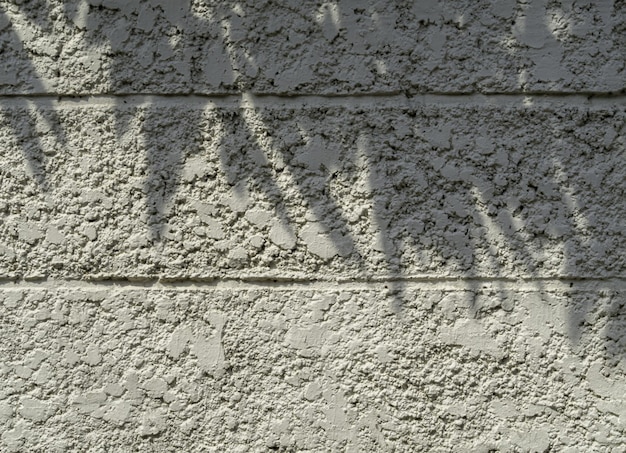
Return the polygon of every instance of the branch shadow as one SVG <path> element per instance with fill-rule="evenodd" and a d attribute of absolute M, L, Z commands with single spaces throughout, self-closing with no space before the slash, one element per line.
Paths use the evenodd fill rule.
<path fill-rule="evenodd" d="M 140 58 L 161 53 L 187 59 L 172 63 L 182 75 L 174 85 L 184 94 L 193 93 L 201 77 L 212 77 L 223 91 L 241 96 L 235 116 L 217 116 L 215 120 L 224 133 L 218 147 L 220 162 L 233 191 L 257 190 L 273 203 L 278 226 L 285 238 L 283 249 L 294 250 L 298 237 L 322 261 L 338 260 L 361 271 L 372 273 L 364 257 L 373 250 L 383 256 L 382 272 L 391 285 L 392 311 L 401 317 L 407 282 L 420 275 L 409 275 L 411 266 L 450 278 L 454 275 L 465 278 L 471 311 L 477 317 L 481 307 L 474 304 L 484 273 L 493 272 L 499 297 L 505 293 L 504 280 L 527 273 L 539 293 L 545 291 L 541 272 L 558 261 L 542 252 L 545 245 L 555 241 L 563 244 L 562 275 L 579 280 L 580 242 L 587 239 L 591 255 L 604 246 L 596 237 L 584 238 L 581 225 L 588 221 L 576 197 L 587 187 L 566 187 L 565 182 L 577 180 L 559 156 L 567 154 L 567 148 L 553 148 L 554 144 L 532 143 L 533 132 L 509 120 L 480 135 L 481 121 L 500 115 L 498 108 L 486 108 L 484 118 L 471 111 L 459 113 L 472 115 L 463 131 L 437 117 L 441 113 L 418 108 L 408 100 L 401 114 L 414 117 L 407 133 L 359 109 L 344 109 L 371 124 L 353 124 L 334 137 L 325 117 L 288 122 L 298 137 L 292 144 L 282 140 L 280 132 L 269 129 L 274 121 L 269 110 L 255 104 L 257 97 L 245 95 L 262 59 L 237 44 L 236 36 L 246 31 L 234 18 L 239 13 L 225 4 L 211 22 L 198 17 L 189 3 L 161 2 L 150 11 L 126 5 L 105 12 L 114 23 L 136 20 L 128 33 L 138 33 L 167 16 L 173 31 L 136 51 L 138 67 L 127 69 L 129 55 L 118 52 L 125 42 L 118 35 L 97 36 L 88 32 L 102 24 L 102 8 L 89 9 L 84 17 L 87 47 L 110 46 L 112 64 L 107 73 L 112 94 L 133 93 L 146 68 Z M 142 107 L 145 116 L 139 133 L 146 151 L 145 212 L 152 242 L 157 244 L 167 237 L 171 204 L 181 181 L 182 167 L 188 159 L 198 155 L 202 139 L 200 130 L 211 104 L 202 100 L 182 118 L 170 118 L 150 97 Z M 372 212 L 370 217 L 377 243 L 365 244 L 352 232 L 351 215 L 330 188 L 342 170 L 360 171 L 359 158 L 366 162 Z M 38 186 L 45 192 L 53 190 L 47 178 L 47 149 L 38 137 L 37 120 L 30 115 L 10 118 L 10 126 Z M 559 56 L 561 51 L 545 22 L 536 20 L 544 11 L 528 12 L 535 22 L 522 26 L 521 12 L 513 33 L 538 54 L 534 39 L 550 40 L 546 56 Z M 332 43 L 345 27 L 339 19 L 349 13 L 339 4 L 318 23 Z M 592 297 L 569 316 L 569 339 L 575 344 L 581 336 L 581 320 L 596 308 Z M 303 232 L 289 207 L 292 195 L 301 200 L 311 214 L 310 229 Z M 246 150 L 232 148 L 225 137 L 243 132 L 250 142 Z M 52 126 L 60 123 L 51 100 L 37 99 Z M 617 319 L 623 317 L 625 307 L 618 294 L 611 297 L 607 308 Z M 553 121 L 555 139 L 571 143 L 576 133 L 559 129 L 559 119 Z M 618 190 L 624 191 L 623 169 L 614 169 L 607 177 Z M 277 172 L 289 175 L 295 194 L 287 194 L 276 180 Z M 550 122 L 548 114 L 537 107 L 537 117 L 528 121 L 534 128 Z M 564 212 L 581 223 L 550 224 L 540 220 L 557 218 Z M 242 178 L 236 163 L 244 160 L 257 169 L 254 174 Z M 608 355 L 624 354 L 623 342 L 607 342 Z M 34 107 L 16 96 L 10 105 L 26 113 Z M 608 337 L 620 337 L 620 321 L 607 323 Z M 617 215 L 616 244 L 619 250 L 624 219 Z M 549 74 L 554 63 L 543 58 L 538 73 Z M 203 30 L 214 42 L 198 42 L 195 30 Z M 381 142 L 380 137 L 392 133 L 399 137 L 397 144 Z M 43 81 L 34 78 L 32 91 L 46 93 Z M 129 129 L 120 117 L 116 118 L 119 137 Z M 314 6 L 305 6 L 304 16 L 310 18 L 319 12 Z M 11 46 L 22 46 L 18 33 L 10 32 Z M 303 52 L 315 56 L 314 44 L 303 43 Z M 605 149 L 624 154 L 614 139 Z M 529 151 L 529 162 L 521 161 L 518 147 Z M 64 14 L 74 21 L 77 10 L 67 7 Z M 62 131 L 55 136 L 60 146 L 66 142 Z M 0 20 L 10 23 L 10 18 L 0 10 Z M 605 145 L 594 142 L 589 145 L 591 151 Z M 216 61 L 203 61 L 204 50 Z M 123 108 L 122 99 L 116 99 L 116 109 Z M 37 73 L 31 62 L 27 71 Z M 356 144 L 346 137 L 358 137 Z M 615 135 L 624 135 L 624 126 Z"/>
<path fill-rule="evenodd" d="M 49 192 L 52 188 L 47 178 L 47 155 L 53 154 L 62 149 L 66 142 L 64 132 L 55 126 L 61 123 L 53 105 L 52 101 L 46 98 L 38 99 L 36 103 L 32 103 L 16 95 L 11 101 L 11 107 L 19 111 L 20 115 L 7 114 L 7 121 L 16 141 L 26 161 L 28 172 L 35 181 L 38 188 L 43 192 Z M 3 42 L 3 47 L 23 48 L 23 44 L 10 19 L 0 5 L 0 23 L 6 24 L 9 29 L 8 36 L 8 42 Z M 23 68 L 12 68 L 8 65 L 4 67 L 5 72 L 1 77 L 4 82 L 16 83 L 19 78 L 17 71 L 22 71 L 29 75 L 37 75 L 36 67 L 28 60 Z M 39 78 L 30 78 L 30 90 L 36 94 L 42 94 L 46 92 L 46 88 Z M 54 137 L 56 149 L 51 149 L 43 143 L 41 138 L 51 132 Z M 31 18 L 35 23 L 44 26 L 41 22 L 42 17 L 36 16 Z M 36 137 L 33 142 L 32 137 Z"/>

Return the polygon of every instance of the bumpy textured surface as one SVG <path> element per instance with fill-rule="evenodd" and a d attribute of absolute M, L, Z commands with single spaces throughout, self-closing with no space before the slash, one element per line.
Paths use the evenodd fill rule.
<path fill-rule="evenodd" d="M 621 446 L 626 420 L 626 365 L 611 356 L 624 348 L 623 290 L 592 291 L 564 286 L 553 288 L 502 288 L 487 283 L 474 288 L 405 288 L 401 307 L 394 309 L 393 296 L 385 288 L 351 288 L 302 290 L 262 288 L 231 290 L 105 288 L 84 290 L 33 288 L 3 291 L 2 398 L 0 413 L 7 427 L 2 435 L 5 450 L 42 451 L 88 450 L 93 451 L 187 451 L 192 446 L 203 452 L 215 447 L 236 451 L 283 450 L 294 451 L 469 451 L 563 451 L 584 444 Z"/>
<path fill-rule="evenodd" d="M 626 255 L 614 251 L 626 250 L 625 225 L 626 162 L 624 158 L 624 108 L 597 109 L 556 106 L 510 108 L 481 106 L 354 108 L 191 108 L 187 106 L 95 107 L 90 105 L 38 111 L 4 108 L 0 132 L 7 146 L 2 157 L 6 165 L 1 196 L 3 213 L 1 269 L 9 276 L 178 277 L 208 277 L 292 272 L 350 277 L 391 274 L 570 277 L 623 275 Z"/>
<path fill-rule="evenodd" d="M 0 1 L 0 448 L 1 452 L 328 451 L 626 452 L 626 40 L 624 1 L 346 1 L 330 2 L 210 1 Z"/>
<path fill-rule="evenodd" d="M 62 94 L 105 92 L 214 92 L 246 90 L 279 93 L 304 92 L 348 94 L 373 91 L 502 92 L 562 90 L 570 92 L 620 90 L 625 89 L 626 5 L 623 0 L 571 1 L 534 0 L 526 3 L 512 0 L 417 1 L 413 2 L 369 1 L 312 2 L 158 0 L 147 2 L 121 0 L 53 1 L 36 0 L 19 5 L 4 0 L 0 26 L 0 41 L 9 64 L 0 80 L 4 92 L 52 92 Z"/>

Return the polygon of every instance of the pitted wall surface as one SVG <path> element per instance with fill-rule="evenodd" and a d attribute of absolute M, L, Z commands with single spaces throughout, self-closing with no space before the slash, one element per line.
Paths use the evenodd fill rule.
<path fill-rule="evenodd" d="M 620 91 L 624 86 L 625 6 L 622 0 L 518 2 L 511 0 L 389 2 L 385 1 L 287 2 L 191 1 L 135 1 L 95 0 L 70 2 L 34 0 L 24 5 L 4 2 L 1 36 L 9 59 L 4 78 L 6 92 L 81 94 L 127 92 L 173 93 L 190 92 L 213 93 L 251 91 L 271 93 L 298 93 L 350 94 L 380 92 L 511 92 L 530 91 L 589 92 Z"/>
<path fill-rule="evenodd" d="M 623 1 L 293 2 L 119 1 L 115 0 L 0 2 L 0 451 L 24 452 L 237 451 L 513 451 L 624 452 L 626 433 L 626 5 Z"/>
<path fill-rule="evenodd" d="M 615 433 L 626 425 L 625 383 L 615 354 L 624 348 L 619 317 L 623 288 L 558 285 L 541 289 L 514 285 L 481 284 L 474 288 L 430 283 L 406 286 L 401 311 L 393 311 L 389 290 L 379 286 L 342 285 L 299 289 L 241 285 L 236 289 L 105 287 L 80 288 L 35 286 L 3 290 L 4 324 L 3 358 L 4 388 L 11 395 L 1 407 L 4 421 L 17 420 L 2 434 L 5 448 L 21 448 L 26 444 L 42 450 L 132 451 L 209 450 L 216 446 L 230 450 L 364 451 L 399 450 L 501 450 L 546 451 L 554 444 L 565 446 L 577 439 L 589 444 L 621 443 Z M 595 426 L 593 434 L 578 437 L 589 425 Z"/>
<path fill-rule="evenodd" d="M 3 241 L 2 271 L 11 276 L 122 277 L 203 277 L 279 273 L 356 277 L 391 274 L 448 276 L 603 277 L 624 274 L 626 257 L 612 252 L 623 247 L 624 203 L 624 137 L 619 132 L 626 116 L 624 108 L 573 107 L 541 102 L 536 105 L 418 105 L 347 107 L 278 107 L 187 105 L 183 99 L 178 105 L 95 106 L 58 103 L 45 110 L 8 106 L 2 110 L 1 134 L 8 146 L 25 149 L 8 157 L 2 199 L 7 216 L 1 232 Z"/>

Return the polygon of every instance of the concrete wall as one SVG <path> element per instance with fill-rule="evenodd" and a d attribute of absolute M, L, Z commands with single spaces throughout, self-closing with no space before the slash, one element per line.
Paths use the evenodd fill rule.
<path fill-rule="evenodd" d="M 321 2 L 125 0 L 31 1 L 0 0 L 0 451 L 398 451 L 626 451 L 626 4 L 622 0 L 399 2 L 389 0 Z"/>

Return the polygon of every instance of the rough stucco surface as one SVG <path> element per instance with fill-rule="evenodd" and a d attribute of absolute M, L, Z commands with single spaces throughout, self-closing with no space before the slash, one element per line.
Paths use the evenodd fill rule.
<path fill-rule="evenodd" d="M 558 106 L 506 108 L 498 107 L 436 106 L 381 108 L 206 108 L 81 106 L 35 112 L 15 107 L 2 110 L 0 133 L 11 152 L 7 154 L 1 199 L 5 220 L 1 228 L 0 269 L 10 276 L 116 277 L 141 276 L 197 277 L 295 272 L 311 275 L 367 276 L 395 272 L 440 275 L 606 277 L 624 273 L 626 256 L 612 252 L 626 249 L 623 227 L 625 222 L 624 108 L 600 109 Z"/>
<path fill-rule="evenodd" d="M 617 90 L 624 89 L 624 53 L 626 30 L 625 2 L 618 0 L 517 2 L 513 0 L 424 2 L 358 1 L 321 2 L 217 1 L 162 0 L 146 2 L 120 0 L 46 1 L 36 0 L 24 6 L 4 2 L 0 25 L 0 39 L 10 61 L 3 79 L 5 92 L 54 92 L 59 94 L 105 92 L 236 92 L 242 89 L 278 93 L 300 91 L 323 93 L 352 93 L 378 91 L 501 92 L 560 90 L 572 92 Z"/>
<path fill-rule="evenodd" d="M 406 288 L 400 312 L 391 311 L 387 289 L 278 289 L 274 288 L 145 290 L 107 287 L 86 290 L 33 288 L 3 291 L 3 374 L 5 398 L 0 408 L 4 423 L 10 424 L 2 435 L 5 448 L 51 451 L 75 449 L 174 451 L 194 445 L 198 449 L 220 446 L 235 450 L 278 448 L 301 451 L 348 451 L 488 449 L 544 451 L 551 446 L 560 451 L 578 444 L 619 446 L 626 423 L 626 367 L 612 355 L 624 349 L 622 300 L 616 290 L 591 291 L 574 287 L 501 289 L 489 283 L 476 288 Z"/>
<path fill-rule="evenodd" d="M 626 452 L 626 102 L 626 5 L 621 1 L 365 2 L 15 1 L 0 0 L 0 357 L 0 452 L 111 451 L 507 451 Z"/>

